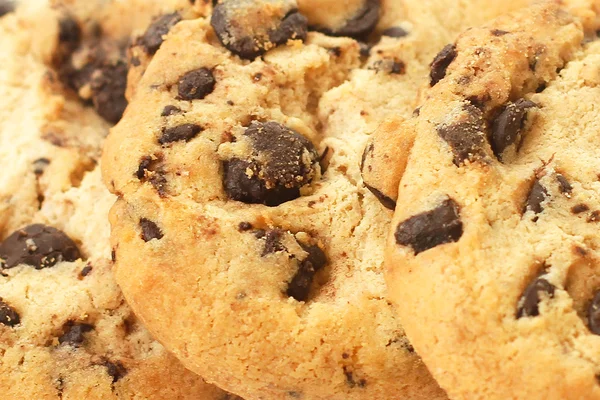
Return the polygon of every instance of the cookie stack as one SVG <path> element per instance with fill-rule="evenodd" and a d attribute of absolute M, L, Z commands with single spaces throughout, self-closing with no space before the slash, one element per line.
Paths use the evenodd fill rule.
<path fill-rule="evenodd" d="M 0 114 L 0 229 L 0 391 L 2 399 L 302 399 L 306 400 L 397 399 L 600 399 L 600 270 L 600 131 L 595 102 L 600 99 L 600 2 L 593 0 L 487 2 L 483 0 L 223 0 L 218 2 L 177 0 L 26 0 L 2 3 L 0 22 Z"/>

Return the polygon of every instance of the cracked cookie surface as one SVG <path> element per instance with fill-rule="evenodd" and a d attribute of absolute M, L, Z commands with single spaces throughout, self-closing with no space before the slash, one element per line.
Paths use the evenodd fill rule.
<path fill-rule="evenodd" d="M 442 387 L 455 399 L 581 399 L 600 399 L 600 339 L 597 333 L 598 285 L 598 210 L 600 206 L 597 111 L 594 106 L 599 95 L 597 66 L 600 48 L 594 34 L 583 41 L 585 32 L 595 31 L 593 14 L 599 5 L 590 1 L 590 9 L 571 7 L 579 18 L 553 3 L 545 3 L 497 20 L 484 27 L 467 31 L 432 65 L 437 70 L 417 115 L 404 124 L 417 134 L 399 185 L 399 197 L 387 247 L 386 272 L 390 298 L 396 303 L 410 339 Z"/>

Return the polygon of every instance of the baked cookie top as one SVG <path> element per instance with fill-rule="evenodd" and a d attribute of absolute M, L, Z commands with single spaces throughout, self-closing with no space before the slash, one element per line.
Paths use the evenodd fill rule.
<path fill-rule="evenodd" d="M 450 397 L 460 399 L 531 399 L 600 398 L 600 339 L 598 335 L 598 218 L 600 207 L 597 113 L 594 104 L 600 95 L 598 61 L 600 48 L 595 36 L 597 3 L 585 6 L 571 8 L 580 18 L 553 3 L 544 3 L 501 18 L 481 28 L 469 30 L 441 52 L 431 65 L 431 86 L 415 116 L 396 131 L 417 133 L 400 181 L 398 202 L 388 243 L 386 272 L 390 298 L 395 302 L 409 337 L 442 387 L 446 389 Z"/>
<path fill-rule="evenodd" d="M 0 172 L 0 361 L 0 391 L 5 399 L 196 399 L 225 400 L 234 397 L 202 380 L 199 376 L 188 371 L 156 341 L 140 323 L 126 303 L 114 279 L 109 240 L 108 211 L 115 198 L 103 186 L 97 161 L 102 143 L 110 125 L 97 114 L 93 104 L 86 106 L 75 92 L 61 81 L 55 62 L 64 45 L 61 25 L 69 24 L 82 32 L 87 17 L 73 9 L 68 20 L 64 13 L 67 9 L 53 10 L 42 4 L 27 3 L 14 14 L 5 14 L 0 23 L 0 91 L 2 98 L 0 125 L 0 157 L 3 167 Z"/>
<path fill-rule="evenodd" d="M 348 133 L 358 141 L 336 139 L 318 114 L 319 102 L 325 92 L 343 83 L 361 63 L 359 42 L 345 37 L 333 37 L 311 31 L 293 1 L 232 1 L 218 4 L 209 19 L 184 20 L 174 25 L 148 65 L 123 120 L 111 131 L 103 159 L 105 182 L 120 197 L 111 214 L 117 276 L 129 301 L 153 333 L 188 367 L 220 385 L 243 396 L 288 399 L 445 398 L 407 342 L 392 307 L 386 301 L 382 273 L 383 243 L 391 214 L 356 181 L 365 132 Z M 260 15 L 264 23 L 259 26 L 245 25 L 243 15 Z"/>

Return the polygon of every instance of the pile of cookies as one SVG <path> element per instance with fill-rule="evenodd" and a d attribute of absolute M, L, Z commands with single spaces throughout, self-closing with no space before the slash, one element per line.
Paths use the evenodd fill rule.
<path fill-rule="evenodd" d="M 0 353 L 0 399 L 401 400 L 434 399 L 600 399 L 600 110 L 600 0 L 219 0 L 0 0 Z"/>

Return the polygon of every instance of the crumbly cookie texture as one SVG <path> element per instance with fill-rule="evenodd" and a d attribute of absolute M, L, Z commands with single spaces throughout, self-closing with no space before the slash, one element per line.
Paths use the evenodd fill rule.
<path fill-rule="evenodd" d="M 207 383 L 187 370 L 156 341 L 140 323 L 126 303 L 114 279 L 109 240 L 108 210 L 115 200 L 101 182 L 100 168 L 96 165 L 103 139 L 110 125 L 90 107 L 85 107 L 76 94 L 65 89 L 57 76 L 54 64 L 61 12 L 30 3 L 25 10 L 5 15 L 0 23 L 0 90 L 2 94 L 2 117 L 0 121 L 0 157 L 6 164 L 0 173 L 0 358 L 0 390 L 3 399 L 191 399 L 223 400 L 237 398 Z"/>
<path fill-rule="evenodd" d="M 600 46 L 596 40 L 584 41 L 584 26 L 595 19 L 581 9 L 585 18 L 579 19 L 553 3 L 545 3 L 499 19 L 483 28 L 467 31 L 434 63 L 436 79 L 417 115 L 406 123 L 417 134 L 400 183 L 400 194 L 388 243 L 386 273 L 390 299 L 395 302 L 413 344 L 451 399 L 600 399 L 600 341 L 598 325 L 598 227 L 600 204 L 597 111 Z"/>
<path fill-rule="evenodd" d="M 270 1 L 266 29 L 238 25 L 236 30 L 224 29 L 249 7 L 249 13 L 257 13 L 257 2 L 239 2 L 241 9 L 222 9 L 219 18 L 184 20 L 174 25 L 154 56 L 140 82 L 125 117 L 110 133 L 103 157 L 103 175 L 108 188 L 121 196 L 111 212 L 117 278 L 129 302 L 155 336 L 188 367 L 228 390 L 248 398 L 299 399 L 446 399 L 406 339 L 395 312 L 386 299 L 382 271 L 384 241 L 391 215 L 360 183 L 359 165 L 366 132 L 349 130 L 344 138 L 333 124 L 326 127 L 318 113 L 323 94 L 347 80 L 351 71 L 360 65 L 360 45 L 354 39 L 304 31 L 308 23 L 294 13 L 288 2 Z M 256 47 L 241 47 L 246 37 L 256 38 Z M 263 55 L 253 57 L 248 48 Z M 223 31 L 233 35 L 224 40 Z"/>

